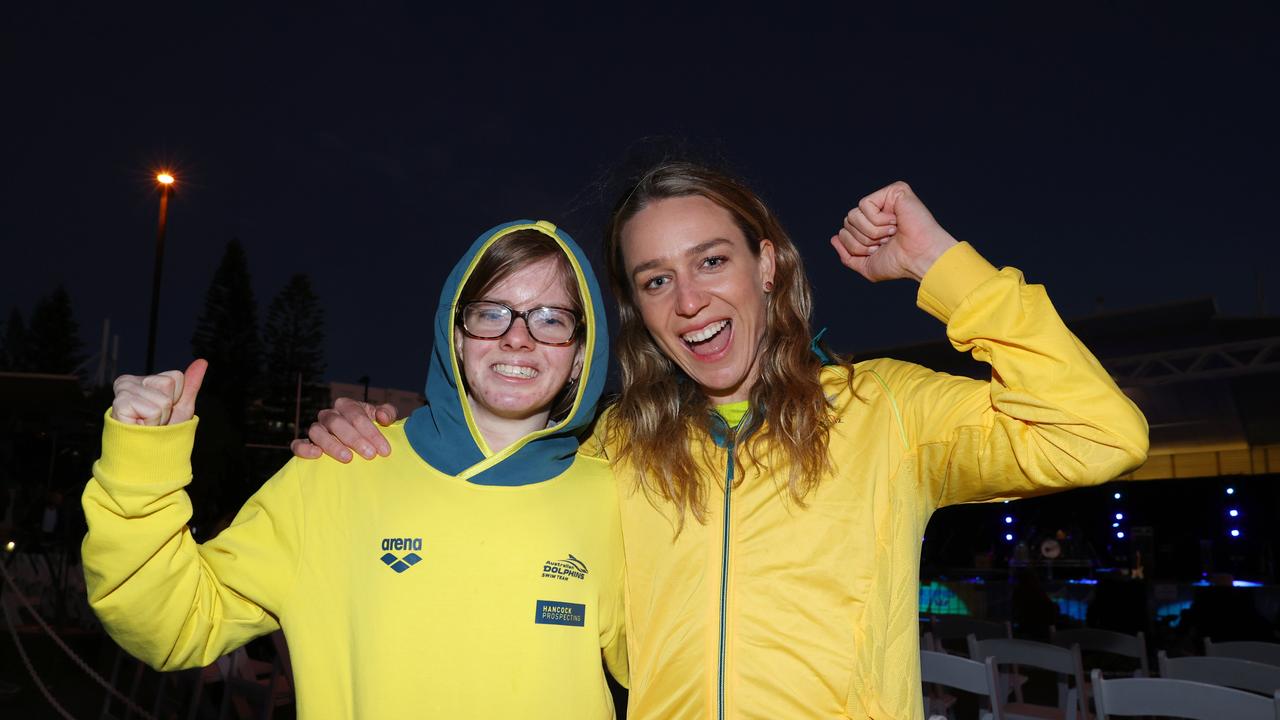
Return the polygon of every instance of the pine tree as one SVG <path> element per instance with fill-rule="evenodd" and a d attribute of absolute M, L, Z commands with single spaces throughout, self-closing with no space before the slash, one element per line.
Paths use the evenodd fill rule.
<path fill-rule="evenodd" d="M 201 392 L 202 399 L 218 398 L 224 406 L 229 421 L 241 432 L 245 427 L 250 403 L 257 398 L 260 379 L 261 345 L 258 332 L 256 304 L 253 293 L 246 254 L 238 239 L 233 239 L 228 245 L 206 294 L 204 308 L 198 320 L 192 340 L 193 355 L 207 359 L 209 367 Z"/>
<path fill-rule="evenodd" d="M 60 374 L 72 374 L 84 360 L 81 343 L 69 295 L 63 286 L 59 285 L 51 293 L 40 300 L 32 311 L 30 323 L 26 335 L 27 369 L 33 372 Z"/>
<path fill-rule="evenodd" d="M 4 334 L 0 341 L 0 370 L 15 371 L 23 371 L 27 369 L 27 343 L 26 328 L 19 310 L 15 305 L 12 309 L 6 322 Z"/>
<path fill-rule="evenodd" d="M 289 438 L 295 435 L 294 421 L 300 375 L 302 384 L 301 405 L 301 419 L 308 421 L 328 404 L 327 389 L 321 382 L 325 369 L 324 348 L 324 315 L 307 274 L 295 274 L 271 303 L 268 310 L 264 333 L 268 353 L 266 371 L 267 380 L 266 403 L 275 428 L 286 428 Z"/>

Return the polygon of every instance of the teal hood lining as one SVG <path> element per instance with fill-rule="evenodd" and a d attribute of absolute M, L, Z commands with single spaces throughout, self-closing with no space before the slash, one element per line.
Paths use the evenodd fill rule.
<path fill-rule="evenodd" d="M 608 361 L 608 333 L 600 287 L 586 255 L 569 235 L 547 221 L 520 220 L 499 225 L 480 235 L 452 270 L 442 289 L 434 323 L 434 344 L 429 363 L 426 390 L 427 405 L 412 413 L 404 427 L 411 446 L 424 461 L 443 473 L 483 485 L 527 485 L 556 477 L 571 465 L 578 448 L 580 435 L 592 424 L 605 381 Z M 567 417 L 548 428 L 529 434 L 506 449 L 489 453 L 472 422 L 454 353 L 453 334 L 455 311 L 460 292 L 479 258 L 498 238 L 524 228 L 537 230 L 556 240 L 568 256 L 581 288 L 585 329 L 583 364 L 577 389 L 577 400 Z"/>

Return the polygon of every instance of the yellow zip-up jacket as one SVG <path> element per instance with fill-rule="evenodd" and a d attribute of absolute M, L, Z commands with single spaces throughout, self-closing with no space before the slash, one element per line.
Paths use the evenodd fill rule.
<path fill-rule="evenodd" d="M 951 343 L 994 368 L 990 383 L 939 373 L 910 363 L 881 359 L 855 364 L 850 386 L 847 367 L 825 368 L 822 378 L 837 418 L 829 442 L 833 471 L 800 506 L 790 500 L 782 469 L 766 475 L 748 462 L 737 468 L 727 448 L 709 447 L 721 466 L 706 477 L 710 501 L 705 525 L 690 519 L 676 536 L 672 508 L 634 488 L 634 471 L 618 465 L 627 574 L 627 636 L 632 684 L 628 716 L 631 720 L 753 718 L 922 718 L 917 615 L 920 546 L 926 525 L 935 508 L 950 504 L 1029 496 L 1106 482 L 1142 463 L 1148 446 L 1146 421 L 1084 346 L 1064 326 L 1041 286 L 1027 285 L 1015 269 L 996 270 L 965 243 L 946 252 L 925 277 L 917 297 L 921 307 L 946 323 Z M 688 441 L 710 447 L 714 440 L 703 434 Z M 737 482 L 725 493 L 725 478 L 732 474 Z"/>

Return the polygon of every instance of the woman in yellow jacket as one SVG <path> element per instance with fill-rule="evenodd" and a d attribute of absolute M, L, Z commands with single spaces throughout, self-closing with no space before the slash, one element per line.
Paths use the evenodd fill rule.
<path fill-rule="evenodd" d="M 919 281 L 918 306 L 945 324 L 953 346 L 992 366 L 990 382 L 952 376 L 888 359 L 852 363 L 823 353 L 810 336 L 811 291 L 797 250 L 763 200 L 734 179 L 696 165 L 668 162 L 647 172 L 617 206 L 606 235 L 606 258 L 621 317 L 615 350 L 622 369 L 622 393 L 583 450 L 607 456 L 619 480 L 626 566 L 626 628 L 631 679 L 629 718 L 920 718 L 917 626 L 919 554 L 924 529 L 933 511 L 943 505 L 1028 496 L 1105 482 L 1141 464 L 1147 451 L 1146 421 L 1084 346 L 1066 329 L 1041 286 L 1026 284 L 1017 269 L 997 269 L 942 228 L 907 184 L 895 183 L 862 198 L 830 241 L 842 264 L 871 281 L 910 278 Z M 348 403 L 326 425 L 333 434 L 378 443 L 369 408 Z M 312 437 L 330 453 L 342 451 L 325 427 L 313 426 Z"/>

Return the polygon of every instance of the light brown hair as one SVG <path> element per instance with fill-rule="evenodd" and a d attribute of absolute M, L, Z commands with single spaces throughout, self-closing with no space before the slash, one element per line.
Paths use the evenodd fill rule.
<path fill-rule="evenodd" d="M 775 257 L 774 286 L 767 299 L 765 334 L 757 351 L 759 375 L 748 396 L 752 415 L 738 435 L 749 438 L 743 445 L 748 460 L 765 470 L 784 470 L 790 496 L 800 505 L 830 467 L 827 443 L 833 416 L 819 380 L 822 361 L 811 349 L 810 320 L 813 296 L 798 251 L 763 200 L 739 181 L 709 168 L 682 162 L 665 162 L 652 169 L 617 203 L 606 231 L 606 260 L 621 319 L 615 349 L 621 368 L 622 392 L 612 412 L 607 441 L 620 452 L 613 462 L 626 461 L 636 470 L 643 491 L 675 505 L 681 527 L 687 510 L 701 523 L 706 519 L 707 489 L 702 482 L 712 458 L 695 458 L 689 440 L 710 429 L 710 403 L 696 384 L 685 377 L 682 370 L 664 355 L 647 330 L 635 301 L 633 283 L 624 264 L 621 239 L 626 223 L 652 202 L 668 198 L 702 196 L 728 211 L 743 234 L 752 253 L 759 258 L 761 239 L 772 241 Z"/>
<path fill-rule="evenodd" d="M 550 258 L 555 261 L 556 270 L 565 292 L 571 299 L 571 308 L 578 314 L 580 324 L 583 311 L 582 293 L 575 272 L 565 251 L 551 236 L 534 229 L 522 229 L 504 235 L 489 245 L 476 263 L 459 293 L 458 308 L 468 302 L 483 299 L 497 285 L 522 268 Z M 560 421 L 572 408 L 576 393 L 576 380 L 568 382 L 552 404 L 549 417 L 553 421 Z M 580 327 L 575 343 L 581 344 L 584 337 Z M 455 318 L 455 326 L 460 327 L 460 319 Z"/>

